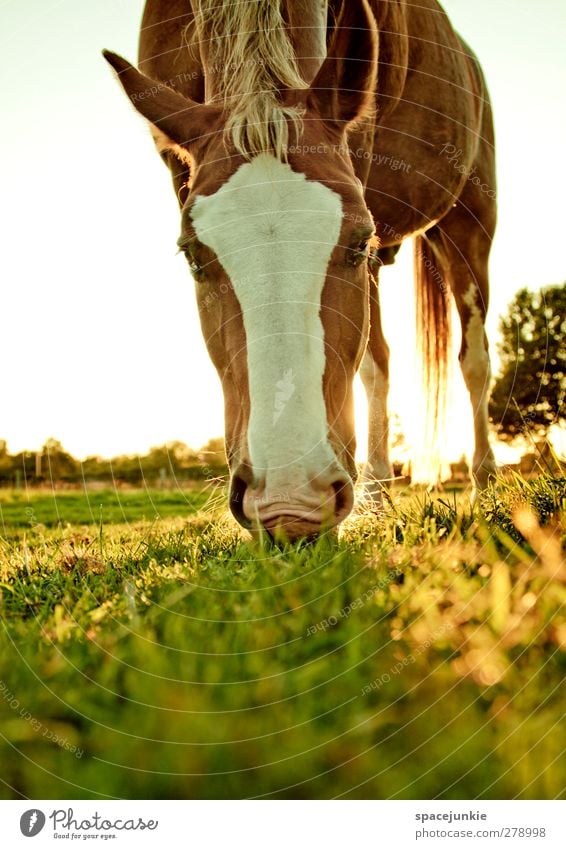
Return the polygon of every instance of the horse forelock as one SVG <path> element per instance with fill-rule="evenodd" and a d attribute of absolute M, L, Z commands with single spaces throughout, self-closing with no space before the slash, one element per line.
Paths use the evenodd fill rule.
<path fill-rule="evenodd" d="M 226 132 L 238 152 L 248 159 L 260 153 L 272 153 L 279 159 L 286 159 L 290 125 L 298 137 L 302 130 L 302 107 L 282 105 L 279 93 L 282 87 L 304 89 L 308 87 L 300 73 L 296 56 L 284 19 L 281 0 L 236 0 L 232 2 L 217 0 L 193 0 L 197 36 L 204 49 L 205 75 L 210 82 L 212 98 L 223 103 L 227 115 Z"/>

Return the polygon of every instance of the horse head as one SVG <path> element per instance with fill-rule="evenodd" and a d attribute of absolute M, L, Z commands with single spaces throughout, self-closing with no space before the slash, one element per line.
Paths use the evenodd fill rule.
<path fill-rule="evenodd" d="M 220 97 L 199 104 L 140 72 L 116 54 L 105 54 L 136 109 L 149 121 L 161 149 L 171 150 L 189 167 L 190 179 L 181 214 L 180 248 L 185 254 L 194 279 L 204 338 L 222 384 L 225 403 L 225 437 L 231 476 L 230 507 L 237 520 L 248 529 L 262 528 L 274 536 L 280 530 L 291 541 L 338 525 L 352 509 L 356 473 L 352 383 L 367 344 L 369 287 L 368 250 L 375 229 L 348 151 L 347 130 L 372 110 L 377 67 L 377 38 L 374 21 L 365 0 L 350 0 L 344 7 L 327 56 L 310 86 L 280 86 L 274 106 L 258 132 L 245 134 L 253 124 L 235 126 L 229 103 Z"/>

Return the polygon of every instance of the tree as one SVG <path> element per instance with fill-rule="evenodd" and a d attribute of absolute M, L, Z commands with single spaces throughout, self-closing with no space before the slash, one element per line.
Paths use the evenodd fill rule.
<path fill-rule="evenodd" d="M 182 472 L 198 463 L 197 454 L 185 444 L 179 441 L 172 441 L 160 446 L 152 447 L 147 455 L 143 456 L 139 460 L 145 478 L 151 478 L 163 474 L 176 478 Z"/>
<path fill-rule="evenodd" d="M 564 342 L 566 331 L 566 283 L 546 288 L 535 293 L 523 288 L 517 293 L 500 323 L 501 340 L 498 347 L 501 363 L 500 373 L 493 388 L 490 404 L 490 417 L 500 438 L 511 441 L 522 435 L 540 441 L 546 438 L 551 426 L 564 424 L 566 420 L 564 405 L 566 390 L 566 348 Z"/>
<path fill-rule="evenodd" d="M 0 438 L 0 484 L 11 482 L 13 477 L 14 469 L 14 463 L 13 459 L 8 452 L 7 442 Z"/>
<path fill-rule="evenodd" d="M 199 451 L 199 459 L 208 466 L 215 468 L 221 468 L 225 466 L 226 462 L 225 444 L 223 437 L 211 438 Z"/>
<path fill-rule="evenodd" d="M 41 475 L 48 480 L 55 481 L 63 480 L 72 481 L 77 479 L 79 470 L 79 465 L 76 459 L 65 451 L 60 441 L 50 437 L 45 442 L 40 452 L 42 456 L 41 471 Z M 34 457 L 34 474 L 37 469 Z"/>

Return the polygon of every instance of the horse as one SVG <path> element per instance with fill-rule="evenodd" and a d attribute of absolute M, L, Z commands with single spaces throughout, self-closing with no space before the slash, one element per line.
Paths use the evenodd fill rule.
<path fill-rule="evenodd" d="M 115 53 L 103 51 L 134 107 L 148 121 L 158 150 L 171 173 L 181 215 L 180 250 L 185 254 L 194 280 L 203 336 L 222 385 L 225 405 L 225 441 L 230 474 L 229 504 L 238 523 L 253 531 L 292 540 L 314 537 L 340 524 L 352 510 L 357 476 L 352 382 L 358 369 L 368 397 L 368 458 L 364 475 L 369 496 L 379 503 L 392 476 L 388 447 L 389 350 L 382 329 L 378 283 L 381 266 L 392 264 L 401 242 L 413 236 L 418 343 L 428 404 L 423 428 L 431 435 L 442 414 L 446 388 L 452 297 L 462 326 L 459 360 L 472 405 L 475 437 L 472 476 L 476 488 L 485 487 L 496 467 L 488 436 L 489 351 L 484 325 L 488 303 L 488 259 L 496 222 L 495 161 L 492 111 L 483 73 L 473 52 L 456 32 L 436 0 L 290 0 L 146 0 L 140 36 L 138 69 Z M 398 333 L 405 332 L 401 303 Z"/>

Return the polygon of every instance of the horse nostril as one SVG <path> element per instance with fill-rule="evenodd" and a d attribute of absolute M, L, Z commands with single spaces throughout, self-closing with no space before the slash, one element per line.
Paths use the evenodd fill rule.
<path fill-rule="evenodd" d="M 248 485 L 240 476 L 234 475 L 231 480 L 229 500 L 230 510 L 240 525 L 247 529 L 251 528 L 252 524 L 245 514 L 244 509 L 244 499 L 246 490 Z"/>
<path fill-rule="evenodd" d="M 232 474 L 229 498 L 231 512 L 240 525 L 249 530 L 262 526 L 271 536 L 275 532 L 285 534 L 289 540 L 316 535 L 340 523 L 347 517 L 353 507 L 354 497 L 352 480 L 344 470 L 335 468 L 303 485 L 290 490 L 278 488 L 268 488 L 266 480 L 254 478 L 249 464 L 240 464 Z"/>

